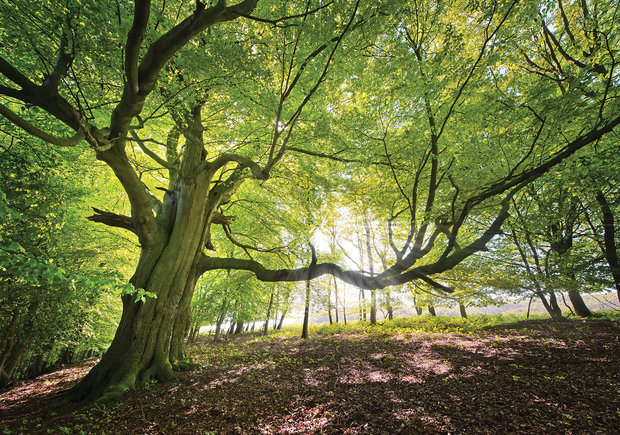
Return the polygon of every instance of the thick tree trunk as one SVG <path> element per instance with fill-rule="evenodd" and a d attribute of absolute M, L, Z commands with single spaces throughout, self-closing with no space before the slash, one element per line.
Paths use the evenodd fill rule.
<path fill-rule="evenodd" d="M 143 384 L 149 380 L 168 381 L 174 378 L 171 360 L 171 346 L 173 329 L 180 311 L 184 312 L 185 300 L 183 296 L 191 298 L 196 280 L 194 265 L 203 248 L 208 225 L 207 212 L 206 176 L 197 175 L 196 179 L 179 181 L 178 192 L 174 202 L 173 221 L 154 228 L 148 243 L 144 242 L 140 258 L 131 282 L 136 289 L 143 289 L 156 295 L 137 300 L 135 295 L 126 294 L 122 296 L 123 312 L 113 341 L 101 360 L 70 392 L 70 398 L 79 401 L 104 401 L 116 398 L 137 384 Z"/>
<path fill-rule="evenodd" d="M 0 368 L 0 388 L 6 387 L 10 382 L 13 377 L 13 373 L 18 362 L 23 353 L 26 348 L 21 342 L 19 344 L 12 346 L 10 352 L 6 356 Z"/>
<path fill-rule="evenodd" d="M 581 317 L 592 317 L 593 313 L 590 311 L 582 297 L 580 292 L 577 290 L 569 290 L 568 293 L 569 298 L 574 309 L 576 314 Z"/>
<path fill-rule="evenodd" d="M 429 305 L 428 308 L 429 314 L 432 316 L 436 316 L 436 314 L 435 307 L 431 305 Z"/>

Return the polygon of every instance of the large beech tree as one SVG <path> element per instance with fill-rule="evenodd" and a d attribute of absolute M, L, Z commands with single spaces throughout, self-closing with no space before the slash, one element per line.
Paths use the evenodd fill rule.
<path fill-rule="evenodd" d="M 97 209 L 89 219 L 133 232 L 139 240 L 141 254 L 130 284 L 157 297 L 123 296 L 123 314 L 113 342 L 103 358 L 70 393 L 75 400 L 107 400 L 148 379 L 170 380 L 175 366 L 184 367 L 183 340 L 188 324 L 189 306 L 198 276 L 215 269 L 243 269 L 264 281 L 301 281 L 328 274 L 370 291 L 415 280 L 449 292 L 436 276 L 486 247 L 509 214 L 510 201 L 515 193 L 557 164 L 612 131 L 620 122 L 617 94 L 618 48 L 613 1 L 594 7 L 586 0 L 549 5 L 545 2 L 397 2 L 368 6 L 352 1 L 269 2 L 246 0 L 233 4 L 220 0 L 211 4 L 166 1 L 152 5 L 150 1 L 88 3 L 58 0 L 42 6 L 20 1 L 1 4 L 2 50 L 0 60 L 0 114 L 6 119 L 6 133 L 23 139 L 25 133 L 55 146 L 82 146 L 85 142 L 118 179 L 129 203 L 129 214 Z M 307 266 L 294 269 L 269 268 L 268 249 L 241 239 L 231 231 L 233 217 L 222 212 L 249 183 L 261 190 L 288 171 L 315 170 L 306 162 L 329 161 L 321 170 L 341 166 L 325 177 L 350 181 L 370 163 L 386 202 L 391 200 L 390 230 L 393 259 L 381 272 L 349 271 L 308 254 Z M 242 248 L 243 256 L 232 258 L 217 254 L 216 233 Z M 274 191 L 274 203 L 295 187 Z M 572 120 L 562 118 L 568 104 Z"/>

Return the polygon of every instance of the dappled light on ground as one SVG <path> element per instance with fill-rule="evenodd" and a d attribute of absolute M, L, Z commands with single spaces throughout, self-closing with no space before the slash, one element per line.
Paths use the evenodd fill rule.
<path fill-rule="evenodd" d="M 202 370 L 180 373 L 178 383 L 152 385 L 133 391 L 115 403 L 87 408 L 60 408 L 50 414 L 44 409 L 60 385 L 67 387 L 91 366 L 92 362 L 25 383 L 0 395 L 0 428 L 19 433 L 55 432 L 118 433 L 227 433 L 270 434 L 344 433 L 355 434 L 465 432 L 522 433 L 560 432 L 603 433 L 620 426 L 620 327 L 615 323 L 601 321 L 552 323 L 540 321 L 523 323 L 519 329 L 497 328 L 473 334 L 420 334 L 400 332 L 398 337 L 373 332 L 317 337 L 304 341 L 294 338 L 264 338 L 248 336 L 214 345 L 204 339 L 190 350 Z"/>

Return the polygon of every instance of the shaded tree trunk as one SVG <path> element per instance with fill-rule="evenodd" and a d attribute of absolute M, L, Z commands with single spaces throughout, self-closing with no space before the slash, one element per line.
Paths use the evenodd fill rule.
<path fill-rule="evenodd" d="M 597 194 L 596 199 L 600 206 L 602 217 L 601 221 L 602 223 L 604 234 L 603 236 L 604 240 L 604 253 L 612 275 L 616 289 L 619 302 L 620 302 L 620 262 L 618 258 L 617 246 L 615 238 L 615 225 L 613 213 L 605 196 L 601 190 Z"/>
<path fill-rule="evenodd" d="M 467 317 L 466 308 L 464 304 L 460 302 L 459 303 L 459 308 L 461 317 L 466 319 Z"/>
<path fill-rule="evenodd" d="M 590 311 L 582 297 L 580 292 L 577 290 L 569 290 L 568 293 L 569 298 L 574 309 L 576 314 L 581 317 L 592 317 L 593 313 Z"/>
<path fill-rule="evenodd" d="M 386 293 L 386 304 L 387 306 L 388 320 L 393 320 L 393 307 L 391 301 L 391 294 L 390 290 L 387 290 Z"/>
<path fill-rule="evenodd" d="M 0 388 L 4 388 L 8 386 L 13 376 L 13 373 L 21 356 L 25 350 L 25 345 L 24 341 L 19 343 L 7 343 L 9 344 L 3 353 L 0 363 Z"/>
<path fill-rule="evenodd" d="M 557 299 L 553 291 L 548 291 L 549 297 L 549 301 L 547 301 L 545 294 L 541 291 L 537 293 L 544 307 L 549 314 L 553 320 L 562 320 L 563 318 L 561 309 L 557 303 Z"/>
<path fill-rule="evenodd" d="M 435 307 L 431 305 L 429 305 L 428 308 L 429 314 L 432 316 L 436 316 L 436 314 Z"/>
<path fill-rule="evenodd" d="M 342 301 L 343 317 L 343 321 L 346 326 L 347 322 L 346 305 L 346 285 L 343 285 L 343 297 Z"/>
<path fill-rule="evenodd" d="M 227 312 L 228 308 L 228 300 L 224 299 L 220 308 L 220 314 L 216 320 L 216 326 L 214 334 L 214 338 L 213 340 L 214 342 L 218 342 L 220 337 L 221 329 L 221 327 L 226 317 Z"/>
<path fill-rule="evenodd" d="M 283 311 L 282 313 L 276 329 L 279 330 L 282 328 L 283 322 L 285 318 L 286 312 L 287 311 Z"/>

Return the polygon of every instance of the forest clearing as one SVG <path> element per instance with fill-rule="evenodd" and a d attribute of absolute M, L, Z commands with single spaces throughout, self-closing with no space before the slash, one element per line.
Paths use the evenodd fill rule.
<path fill-rule="evenodd" d="M 188 350 L 201 369 L 193 372 L 179 372 L 176 383 L 153 384 L 130 392 L 114 403 L 86 406 L 72 405 L 50 410 L 52 399 L 73 384 L 91 368 L 95 361 L 77 364 L 23 383 L 0 395 L 0 429 L 6 434 L 29 433 L 262 434 L 519 433 L 613 433 L 620 425 L 620 322 L 605 320 L 530 320 L 460 332 L 419 332 L 424 329 L 449 330 L 474 328 L 474 323 L 440 319 L 422 319 L 398 319 L 373 328 L 361 325 L 315 328 L 309 341 L 285 334 L 268 337 L 246 334 L 215 344 L 202 337 Z"/>

